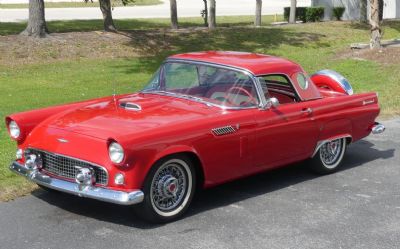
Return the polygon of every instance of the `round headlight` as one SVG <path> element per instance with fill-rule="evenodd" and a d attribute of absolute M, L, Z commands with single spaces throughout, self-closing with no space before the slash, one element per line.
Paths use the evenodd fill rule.
<path fill-rule="evenodd" d="M 123 149 L 121 145 L 115 142 L 112 142 L 109 146 L 109 155 L 110 159 L 113 163 L 117 163 L 118 164 L 122 162 L 124 158 L 124 153 Z"/>
<path fill-rule="evenodd" d="M 19 138 L 20 134 L 21 134 L 20 129 L 18 125 L 15 121 L 10 121 L 9 126 L 9 132 L 11 137 L 15 139 Z"/>

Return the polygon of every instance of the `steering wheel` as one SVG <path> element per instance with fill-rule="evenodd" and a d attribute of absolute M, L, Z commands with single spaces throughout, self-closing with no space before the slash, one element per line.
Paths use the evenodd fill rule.
<path fill-rule="evenodd" d="M 234 103 L 230 98 L 229 94 L 233 92 L 235 90 L 239 92 L 243 92 L 248 98 L 248 100 L 246 101 L 241 102 L 240 105 L 249 104 L 256 104 L 257 102 L 257 101 L 251 94 L 251 93 L 242 87 L 238 86 L 234 86 L 234 87 L 229 88 L 225 94 L 224 98 L 230 103 Z"/>

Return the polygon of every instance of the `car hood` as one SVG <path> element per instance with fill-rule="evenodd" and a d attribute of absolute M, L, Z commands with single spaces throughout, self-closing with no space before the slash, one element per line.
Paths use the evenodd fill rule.
<path fill-rule="evenodd" d="M 189 100 L 173 97 L 147 93 L 145 94 L 140 93 L 136 94 L 106 98 L 84 106 L 58 114 L 47 120 L 44 124 L 49 127 L 66 130 L 71 132 L 78 133 L 102 139 L 108 139 L 112 138 L 116 139 L 132 135 L 145 131 L 159 128 L 163 126 L 171 126 L 185 122 L 192 122 L 206 117 L 216 112 L 217 107 L 211 107 L 204 104 Z"/>

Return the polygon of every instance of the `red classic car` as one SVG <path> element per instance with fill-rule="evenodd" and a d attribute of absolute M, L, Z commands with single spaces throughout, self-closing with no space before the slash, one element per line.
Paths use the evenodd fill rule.
<path fill-rule="evenodd" d="M 113 96 L 9 115 L 6 119 L 9 134 L 18 144 L 16 159 L 10 166 L 11 170 L 24 176 L 44 188 L 56 190 L 80 196 L 123 205 L 133 205 L 140 216 L 154 222 L 165 222 L 173 220 L 182 215 L 188 207 L 197 188 L 205 188 L 295 162 L 308 159 L 308 166 L 322 175 L 338 170 L 347 145 L 373 133 L 384 132 L 384 125 L 374 122 L 380 111 L 376 93 L 355 94 L 346 79 L 334 71 L 323 70 L 310 77 L 298 64 L 282 58 L 252 53 L 211 51 L 180 54 L 168 57 L 141 92 Z"/>

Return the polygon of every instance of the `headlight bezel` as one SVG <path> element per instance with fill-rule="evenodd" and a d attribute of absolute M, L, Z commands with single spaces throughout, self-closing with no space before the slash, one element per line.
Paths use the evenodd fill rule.
<path fill-rule="evenodd" d="M 108 152 L 110 161 L 115 164 L 119 165 L 123 163 L 125 159 L 125 152 L 122 146 L 122 145 L 115 141 L 110 141 L 108 145 Z"/>
<path fill-rule="evenodd" d="M 8 123 L 8 131 L 11 138 L 16 140 L 20 139 L 22 134 L 21 129 L 17 122 L 14 120 L 10 120 Z"/>

